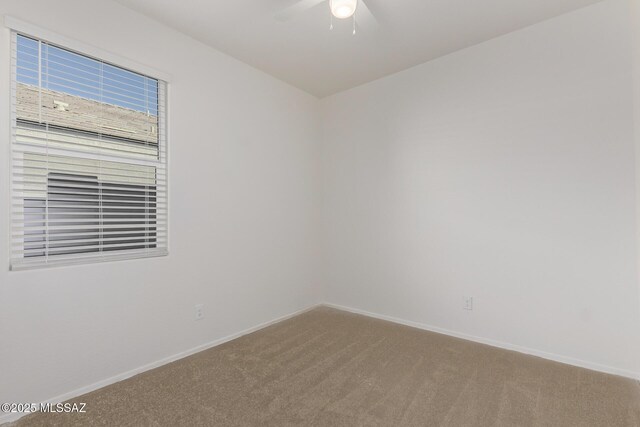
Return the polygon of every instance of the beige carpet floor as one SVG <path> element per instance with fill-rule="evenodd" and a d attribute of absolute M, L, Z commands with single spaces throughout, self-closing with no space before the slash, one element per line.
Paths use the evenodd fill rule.
<path fill-rule="evenodd" d="M 72 402 L 86 402 L 87 414 L 32 414 L 17 421 L 19 426 L 333 426 L 640 426 L 640 388 L 637 381 L 595 372 L 391 323 L 326 308 L 319 308 L 249 335 L 77 398 Z"/>

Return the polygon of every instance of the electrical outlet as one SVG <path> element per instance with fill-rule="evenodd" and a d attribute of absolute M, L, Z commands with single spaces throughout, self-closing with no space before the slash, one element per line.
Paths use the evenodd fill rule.
<path fill-rule="evenodd" d="M 195 305 L 195 320 L 200 320 L 204 318 L 203 304 L 199 304 Z"/>
<path fill-rule="evenodd" d="M 464 297 L 463 302 L 463 309 L 471 311 L 473 310 L 473 297 Z"/>

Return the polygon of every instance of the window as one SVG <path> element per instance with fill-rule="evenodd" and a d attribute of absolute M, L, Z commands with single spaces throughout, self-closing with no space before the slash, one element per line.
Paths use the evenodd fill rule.
<path fill-rule="evenodd" d="M 12 35 L 12 149 L 11 204 L 11 269 L 69 263 L 88 262 L 165 255 L 167 251 L 167 176 L 165 120 L 166 83 L 162 81 L 14 31 Z"/>

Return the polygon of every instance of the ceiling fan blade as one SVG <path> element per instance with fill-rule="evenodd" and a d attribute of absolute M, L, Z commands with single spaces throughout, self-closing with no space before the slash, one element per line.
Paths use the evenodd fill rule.
<path fill-rule="evenodd" d="M 377 20 L 367 5 L 364 0 L 359 0 L 359 3 L 355 13 L 356 21 L 359 27 L 370 30 L 376 28 L 378 24 Z"/>
<path fill-rule="evenodd" d="M 284 22 L 288 21 L 292 19 L 298 14 L 304 11 L 314 7 L 319 4 L 327 0 L 300 0 L 292 5 L 276 13 L 275 18 L 276 20 Z"/>

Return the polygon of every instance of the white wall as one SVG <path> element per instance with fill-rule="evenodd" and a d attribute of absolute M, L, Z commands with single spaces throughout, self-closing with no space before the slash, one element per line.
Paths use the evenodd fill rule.
<path fill-rule="evenodd" d="M 633 30 L 632 48 L 634 65 L 633 68 L 634 94 L 634 113 L 635 135 L 636 163 L 636 217 L 640 219 L 640 0 L 630 0 L 630 11 L 631 23 Z M 637 240 L 640 245 L 640 222 L 637 228 Z M 638 272 L 639 300 L 640 298 L 640 267 Z M 638 260 L 637 265 L 640 266 L 640 249 L 637 253 Z M 640 330 L 640 323 L 638 327 Z"/>
<path fill-rule="evenodd" d="M 328 302 L 522 348 L 576 363 L 629 375 L 640 375 L 640 311 L 637 279 L 631 33 L 627 0 L 609 0 L 467 49 L 380 80 L 322 100 L 323 132 L 324 280 Z M 463 296 L 474 296 L 476 306 L 472 312 L 462 310 Z"/>
<path fill-rule="evenodd" d="M 636 217 L 638 222 L 637 229 L 637 241 L 639 244 L 638 248 L 640 248 L 640 0 L 630 0 L 631 11 L 630 15 L 633 32 L 632 48 L 633 56 L 634 106 L 635 139 L 636 161 Z M 638 298 L 640 302 L 640 249 L 638 249 L 636 254 L 637 258 L 638 272 Z M 637 326 L 640 331 L 640 321 Z"/>
<path fill-rule="evenodd" d="M 4 101 L 0 103 L 0 237 L 0 402 L 40 402 L 304 308 L 319 301 L 316 287 L 317 177 L 318 122 L 317 99 L 112 2 L 93 0 L 2 0 L 0 14 L 10 15 L 170 74 L 170 257 L 18 272 L 8 272 L 8 184 L 9 134 L 8 85 L 9 31 L 0 29 L 0 92 Z M 204 303 L 205 320 L 194 322 L 194 304 Z"/>

